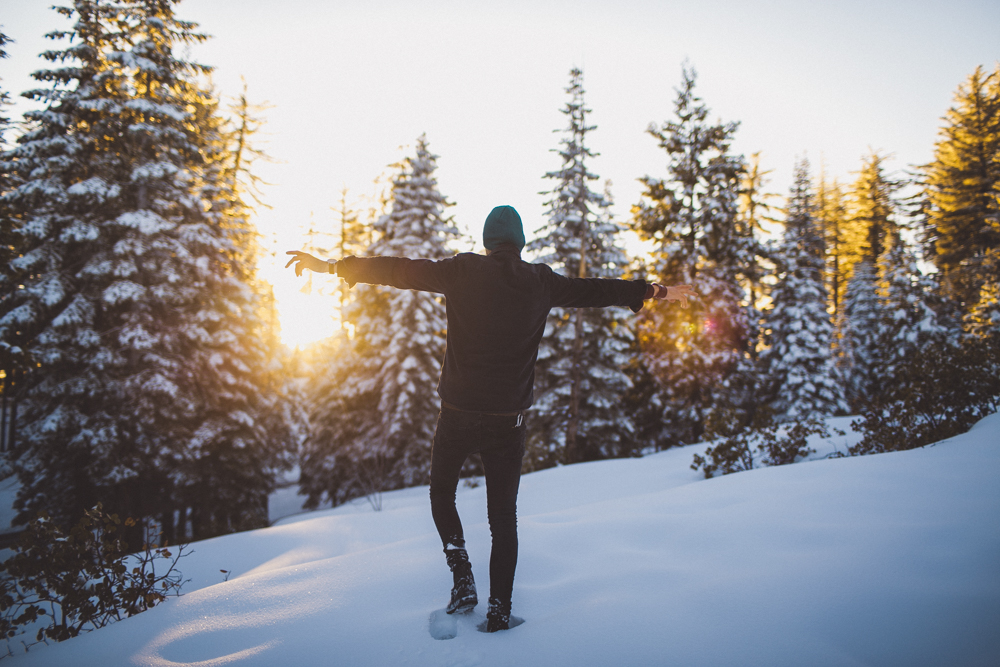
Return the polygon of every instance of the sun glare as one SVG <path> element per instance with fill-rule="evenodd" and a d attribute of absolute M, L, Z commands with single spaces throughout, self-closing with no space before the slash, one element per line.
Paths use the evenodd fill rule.
<path fill-rule="evenodd" d="M 278 297 L 277 303 L 282 342 L 289 347 L 302 347 L 333 335 L 338 325 L 336 314 L 337 306 L 335 297 L 328 295 L 307 295 L 294 292 Z"/>
<path fill-rule="evenodd" d="M 338 303 L 335 288 L 337 279 L 333 276 L 308 274 L 296 278 L 291 269 L 267 270 L 262 266 L 262 277 L 273 285 L 281 333 L 281 342 L 290 347 L 303 347 L 333 335 L 339 325 Z"/>

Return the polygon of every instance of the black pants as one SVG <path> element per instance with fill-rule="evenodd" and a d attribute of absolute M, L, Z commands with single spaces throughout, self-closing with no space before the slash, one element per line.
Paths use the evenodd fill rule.
<path fill-rule="evenodd" d="M 443 544 L 464 545 L 464 534 L 455 503 L 455 496 L 461 469 L 467 457 L 474 452 L 480 453 L 486 478 L 488 519 L 492 536 L 490 568 L 491 596 L 508 603 L 511 599 L 518 549 L 516 514 L 516 505 L 522 460 L 524 453 L 526 429 L 522 416 L 504 416 L 460 411 L 443 407 L 439 416 L 433 444 L 430 492 L 432 515 Z"/>

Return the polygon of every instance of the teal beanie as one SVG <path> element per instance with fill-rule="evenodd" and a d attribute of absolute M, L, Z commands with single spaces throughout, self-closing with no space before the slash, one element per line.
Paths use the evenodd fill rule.
<path fill-rule="evenodd" d="M 496 206 L 488 216 L 485 222 L 483 233 L 483 243 L 485 248 L 492 251 L 502 244 L 514 244 L 520 252 L 526 243 L 520 216 L 512 206 Z"/>

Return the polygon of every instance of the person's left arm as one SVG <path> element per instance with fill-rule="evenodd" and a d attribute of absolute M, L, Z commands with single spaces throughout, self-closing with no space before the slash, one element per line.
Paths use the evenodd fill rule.
<path fill-rule="evenodd" d="M 656 283 L 648 283 L 644 280 L 636 280 L 568 278 L 552 272 L 553 286 L 553 306 L 570 307 L 592 307 L 625 306 L 637 313 L 642 307 L 644 301 L 649 299 L 666 300 L 671 302 L 680 301 L 684 307 L 688 307 L 688 300 L 696 297 L 691 285 L 667 286 Z"/>
<path fill-rule="evenodd" d="M 648 290 L 648 283 L 644 280 L 630 280 L 587 278 L 568 278 L 554 272 L 550 274 L 552 301 L 552 307 L 597 307 L 620 306 L 628 307 L 634 312 L 638 312 L 642 307 L 642 303 Z"/>

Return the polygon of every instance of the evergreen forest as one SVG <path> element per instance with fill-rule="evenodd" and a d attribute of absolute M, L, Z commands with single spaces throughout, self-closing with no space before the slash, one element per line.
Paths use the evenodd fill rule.
<path fill-rule="evenodd" d="M 72 31 L 55 33 L 35 89 L 15 92 L 37 102 L 39 108 L 14 119 L 7 109 L 12 91 L 0 89 L 0 469 L 19 481 L 15 522 L 23 525 L 42 513 L 69 527 L 95 505 L 134 519 L 133 538 L 151 526 L 172 544 L 268 525 L 268 496 L 293 474 L 309 508 L 367 497 L 377 510 L 381 492 L 428 483 L 431 445 L 439 403 L 436 387 L 445 347 L 445 304 L 438 295 L 371 285 L 337 286 L 328 299 L 343 321 L 336 335 L 304 350 L 290 350 L 280 343 L 276 299 L 257 268 L 265 245 L 255 225 L 255 207 L 266 204 L 267 190 L 253 170 L 265 111 L 245 96 L 224 100 L 211 85 L 211 67 L 188 59 L 189 47 L 207 39 L 195 23 L 179 19 L 173 0 L 77 0 L 56 10 L 73 21 Z M 851 180 L 832 179 L 801 157 L 789 193 L 772 193 L 758 154 L 743 156 L 731 148 L 740 122 L 715 119 L 691 66 L 685 65 L 664 120 L 649 125 L 648 141 L 662 153 L 662 172 L 641 175 L 642 193 L 623 220 L 612 214 L 612 186 L 593 171 L 595 136 L 581 68 L 569 70 L 557 138 L 550 147 L 560 166 L 537 177 L 545 195 L 545 224 L 523 255 L 570 277 L 643 279 L 667 285 L 692 284 L 699 296 L 689 309 L 648 304 L 636 316 L 625 309 L 553 309 L 539 351 L 524 471 L 607 458 L 630 457 L 709 439 L 739 447 L 741 433 L 790 431 L 824 417 L 853 415 L 865 438 L 845 456 L 917 447 L 963 431 L 1000 402 L 1000 66 L 978 68 L 957 84 L 929 163 L 891 172 L 881 151 L 862 155 Z M 366 211 L 344 192 L 332 202 L 341 224 L 313 235 L 307 248 L 321 257 L 381 255 L 440 260 L 468 248 L 439 187 L 430 139 L 422 134 L 404 159 L 388 167 L 385 195 Z M 464 473 L 474 485 L 482 465 L 473 458 Z M 713 467 L 732 455 L 719 445 Z M 0 59 L 11 37 L 0 32 Z"/>

